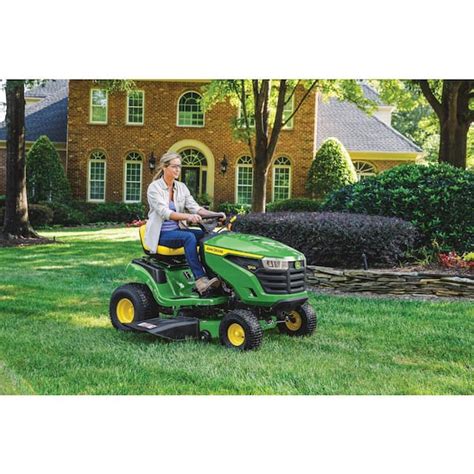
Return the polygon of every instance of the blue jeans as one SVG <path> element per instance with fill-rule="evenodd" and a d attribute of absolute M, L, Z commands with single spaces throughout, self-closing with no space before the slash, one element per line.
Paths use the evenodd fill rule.
<path fill-rule="evenodd" d="M 204 235 L 204 231 L 196 229 L 189 229 L 187 230 L 175 230 L 162 232 L 160 233 L 159 244 L 167 247 L 174 248 L 184 247 L 186 259 L 196 280 L 206 275 L 198 256 L 197 249 L 197 243 Z"/>

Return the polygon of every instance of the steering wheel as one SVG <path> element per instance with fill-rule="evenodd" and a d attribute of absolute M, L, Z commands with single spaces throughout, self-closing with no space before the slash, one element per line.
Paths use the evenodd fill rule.
<path fill-rule="evenodd" d="M 204 232 L 209 233 L 213 231 L 218 225 L 219 221 L 222 221 L 223 219 L 222 217 L 214 216 L 211 216 L 207 217 L 202 217 L 202 222 L 198 224 L 204 231 Z"/>

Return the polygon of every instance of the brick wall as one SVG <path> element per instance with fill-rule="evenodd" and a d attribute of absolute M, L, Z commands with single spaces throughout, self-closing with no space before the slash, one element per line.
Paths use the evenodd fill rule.
<path fill-rule="evenodd" d="M 148 157 L 152 150 L 158 158 L 180 140 L 197 140 L 209 148 L 215 158 L 214 181 L 214 202 L 235 201 L 235 165 L 238 158 L 248 152 L 248 146 L 233 140 L 230 123 L 237 113 L 237 109 L 226 103 L 218 104 L 205 114 L 205 127 L 177 127 L 177 102 L 182 93 L 189 90 L 199 91 L 202 82 L 136 81 L 138 88 L 145 91 L 145 117 L 143 126 L 125 125 L 126 93 L 114 93 L 109 96 L 107 125 L 89 124 L 89 105 L 90 89 L 95 85 L 89 81 L 72 80 L 69 84 L 68 139 L 68 175 L 75 197 L 86 200 L 88 159 L 92 150 L 101 149 L 107 153 L 106 201 L 123 201 L 124 159 L 128 151 L 139 151 L 144 157 L 142 199 L 146 202 L 146 189 L 152 178 L 148 168 Z M 312 158 L 314 129 L 315 99 L 313 93 L 305 102 L 294 118 L 293 130 L 282 130 L 275 157 L 284 155 L 291 159 L 292 166 L 292 196 L 296 197 L 305 195 L 304 185 Z M 219 164 L 225 154 L 229 163 L 227 171 L 224 175 L 219 171 Z M 272 175 L 270 171 L 267 192 L 267 200 L 271 199 Z M 297 104 L 304 91 L 303 87 L 297 91 L 295 103 Z"/>

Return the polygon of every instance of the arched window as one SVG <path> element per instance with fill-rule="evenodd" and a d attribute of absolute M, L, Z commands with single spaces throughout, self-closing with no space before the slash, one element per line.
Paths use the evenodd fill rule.
<path fill-rule="evenodd" d="M 125 203 L 141 202 L 142 186 L 142 165 L 143 159 L 141 154 L 137 152 L 131 152 L 127 154 L 125 161 L 124 198 Z"/>
<path fill-rule="evenodd" d="M 289 199 L 291 194 L 291 162 L 286 156 L 282 156 L 275 159 L 273 167 L 273 201 L 278 201 L 282 200 Z"/>
<path fill-rule="evenodd" d="M 201 95 L 195 92 L 191 91 L 183 94 L 178 101 L 178 119 L 177 123 L 179 126 L 200 127 L 204 127 L 204 114 L 200 105 Z"/>
<path fill-rule="evenodd" d="M 207 161 L 203 153 L 194 148 L 187 148 L 179 152 L 182 158 L 182 164 L 181 179 L 186 185 L 194 197 L 207 192 Z"/>
<path fill-rule="evenodd" d="M 353 162 L 357 175 L 358 181 L 370 176 L 375 176 L 376 174 L 376 170 L 375 166 L 368 162 L 362 161 L 355 161 Z"/>
<path fill-rule="evenodd" d="M 238 159 L 236 167 L 236 203 L 243 204 L 252 204 L 253 179 L 253 169 L 252 158 L 249 156 L 243 156 Z"/>
<path fill-rule="evenodd" d="M 100 151 L 94 151 L 90 154 L 88 172 L 89 177 L 88 182 L 89 183 L 88 190 L 88 200 L 95 202 L 104 202 L 105 200 L 106 165 L 106 156 L 104 152 Z"/>

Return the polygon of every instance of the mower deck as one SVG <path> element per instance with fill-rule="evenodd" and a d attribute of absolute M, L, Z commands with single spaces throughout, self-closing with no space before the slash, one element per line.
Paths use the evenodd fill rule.
<path fill-rule="evenodd" d="M 192 338 L 199 338 L 199 321 L 197 318 L 187 317 L 179 317 L 170 319 L 156 318 L 135 322 L 125 325 L 135 330 L 145 332 L 170 340 L 182 340 Z"/>

